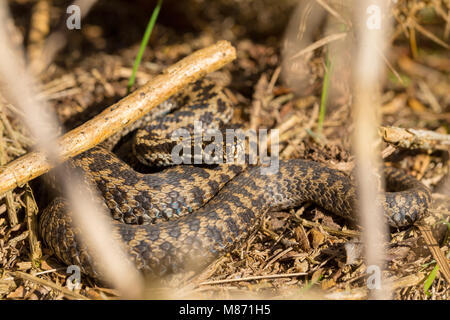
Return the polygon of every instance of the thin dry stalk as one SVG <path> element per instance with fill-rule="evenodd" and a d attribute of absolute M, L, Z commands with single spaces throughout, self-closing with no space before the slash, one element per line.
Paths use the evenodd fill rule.
<path fill-rule="evenodd" d="M 294 59 L 299 57 L 305 54 L 313 51 L 332 42 L 345 38 L 347 36 L 347 32 L 341 32 L 343 33 L 338 33 L 332 34 L 321 39 L 313 43 L 291 57 L 291 59 Z"/>
<path fill-rule="evenodd" d="M 81 233 L 82 239 L 89 249 L 103 276 L 107 280 L 122 293 L 124 297 L 134 298 L 139 297 L 142 291 L 142 283 L 140 276 L 127 259 L 122 258 L 127 255 L 116 241 L 112 237 L 111 224 L 99 221 L 107 216 L 102 214 L 102 209 L 89 197 L 76 198 L 81 185 L 71 176 L 61 170 L 57 170 L 58 179 L 64 182 L 69 200 L 73 210 L 74 223 L 85 232 Z M 13 104 L 24 111 L 26 124 L 38 141 L 38 146 L 41 154 L 46 156 L 53 165 L 57 164 L 59 148 L 56 142 L 56 121 L 52 115 L 44 113 L 46 109 L 43 102 L 39 102 L 35 97 L 34 79 L 26 71 L 14 52 L 11 44 L 3 26 L 0 29 L 0 42 L 4 46 L 0 52 L 0 77 L 8 82 L 8 86 L 4 88 L 5 94 Z M 0 7 L 0 23 L 7 20 L 8 14 L 6 5 L 2 3 Z M 24 233 L 28 236 L 29 232 Z"/>
<path fill-rule="evenodd" d="M 25 198 L 25 203 L 26 207 L 25 207 L 27 223 L 29 234 L 28 238 L 30 246 L 30 257 L 33 262 L 39 260 L 42 256 L 41 244 L 39 240 L 38 233 L 38 217 L 37 219 L 38 209 L 32 191 L 28 183 L 26 187 Z"/>
<path fill-rule="evenodd" d="M 228 283 L 239 282 L 243 282 L 267 279 L 289 278 L 309 275 L 308 274 L 310 273 L 306 273 L 302 272 L 300 273 L 295 273 L 277 274 L 267 275 L 255 276 L 239 278 L 231 279 L 214 280 L 200 283 L 199 286 L 206 285 L 211 285 Z"/>
<path fill-rule="evenodd" d="M 54 59 L 57 54 L 64 48 L 67 42 L 67 38 L 69 30 L 65 23 L 57 30 L 59 31 L 54 31 L 48 38 L 40 52 L 39 57 L 35 57 L 31 66 L 33 72 L 37 74 L 43 71 L 48 66 L 49 66 Z M 76 0 L 71 4 L 77 6 L 80 10 L 81 15 L 80 19 L 84 18 L 89 12 L 92 7 L 98 0 Z"/>
<path fill-rule="evenodd" d="M 30 23 L 29 40 L 27 54 L 31 70 L 35 68 L 33 67 L 38 64 L 41 58 L 45 39 L 49 31 L 50 27 L 50 12 L 51 0 L 40 0 L 34 5 Z"/>
<path fill-rule="evenodd" d="M 10 272 L 9 274 L 16 277 L 21 278 L 24 280 L 31 281 L 40 285 L 54 289 L 59 291 L 64 294 L 67 298 L 79 300 L 88 300 L 86 297 L 70 290 L 55 283 L 20 271 L 16 271 L 14 272 Z"/>
<path fill-rule="evenodd" d="M 328 3 L 323 0 L 314 0 L 319 4 L 327 11 L 339 21 L 349 27 L 353 26 L 352 25 L 351 21 L 347 21 L 342 15 L 331 7 Z"/>
<path fill-rule="evenodd" d="M 341 289 L 337 290 L 325 295 L 326 298 L 331 299 L 348 300 L 352 300 L 367 299 L 370 295 L 369 291 L 365 288 L 355 288 L 357 289 L 352 289 L 348 291 L 342 291 Z M 411 287 L 415 286 L 422 282 L 425 277 L 421 272 L 416 274 L 410 275 L 403 277 L 399 279 L 387 279 L 386 282 L 391 288 L 396 289 Z"/>
<path fill-rule="evenodd" d="M 441 46 L 447 49 L 450 49 L 450 46 L 445 42 L 436 36 L 431 32 L 422 27 L 419 23 L 416 22 L 414 18 L 410 17 L 409 21 L 410 25 L 418 31 L 423 35 L 436 43 Z"/>
<path fill-rule="evenodd" d="M 10 226 L 13 227 L 19 223 L 19 221 L 17 215 L 15 203 L 14 198 L 12 191 L 9 191 L 5 193 L 6 204 Z M 9 161 L 6 149 L 6 143 L 3 137 L 4 127 L 1 123 L 0 126 L 0 165 L 2 166 L 4 165 Z"/>
<path fill-rule="evenodd" d="M 332 235 L 342 236 L 349 237 L 359 237 L 361 234 L 361 232 L 352 230 L 338 230 L 322 225 L 319 223 L 314 222 L 298 217 L 295 215 L 290 218 L 300 223 L 304 226 L 312 228 L 314 227 L 316 228 L 320 228 L 324 231 Z"/>
<path fill-rule="evenodd" d="M 367 266 L 375 269 L 380 277 L 376 280 L 378 284 L 374 283 L 375 287 L 370 290 L 372 298 L 379 299 L 385 299 L 391 296 L 390 291 L 382 279 L 383 262 L 385 261 L 383 246 L 387 238 L 387 230 L 378 198 L 377 180 L 373 173 L 379 168 L 381 161 L 378 150 L 371 147 L 375 145 L 379 119 L 377 112 L 379 100 L 379 85 L 382 73 L 382 65 L 381 55 L 377 53 L 377 48 L 384 48 L 388 40 L 384 38 L 388 34 L 386 27 L 390 21 L 383 21 L 378 28 L 369 29 L 367 19 L 367 8 L 371 7 L 379 10 L 378 20 L 384 16 L 388 16 L 385 1 L 355 1 L 355 19 L 360 22 L 353 24 L 359 28 L 357 31 L 360 36 L 360 40 L 355 46 L 356 61 L 353 67 L 355 100 L 353 106 L 355 118 L 355 128 L 353 136 L 358 188 L 358 207 L 364 232 L 363 233 Z"/>
<path fill-rule="evenodd" d="M 448 260 L 444 253 L 442 252 L 438 243 L 434 237 L 430 227 L 427 225 L 422 223 L 417 225 L 422 234 L 424 238 L 427 245 L 438 264 L 440 268 L 440 271 L 448 283 L 450 283 L 450 265 Z"/>

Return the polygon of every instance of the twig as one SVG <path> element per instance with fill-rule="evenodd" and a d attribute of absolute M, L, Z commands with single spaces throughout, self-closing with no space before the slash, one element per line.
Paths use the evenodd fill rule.
<path fill-rule="evenodd" d="M 297 53 L 288 59 L 294 59 L 299 57 L 305 54 L 306 53 L 313 51 L 329 43 L 345 38 L 348 34 L 345 32 L 340 33 L 332 34 L 321 39 L 313 43 L 304 49 Z"/>
<path fill-rule="evenodd" d="M 351 27 L 352 25 L 351 21 L 348 21 L 341 16 L 343 15 L 341 15 L 328 4 L 322 0 L 314 0 L 320 5 L 333 16 L 342 23 L 346 25 L 347 27 Z"/>
<path fill-rule="evenodd" d="M 8 134 L 12 139 L 11 139 L 14 146 L 15 147 L 19 149 L 22 149 L 22 145 L 18 142 L 18 132 L 15 131 L 12 127 L 6 115 L 6 113 L 3 107 L 4 105 L 3 97 L 0 97 L 1 101 L 0 103 L 2 107 L 2 109 L 0 113 L 0 119 L 4 127 L 4 128 Z"/>
<path fill-rule="evenodd" d="M 391 72 L 392 72 L 399 82 L 400 83 L 403 85 L 405 85 L 404 81 L 403 80 L 400 75 L 389 61 L 384 53 L 379 50 L 379 48 L 376 48 L 377 51 Z"/>
<path fill-rule="evenodd" d="M 15 247 L 17 244 L 18 243 L 24 240 L 29 236 L 29 232 L 27 231 L 25 231 L 23 232 L 17 236 L 9 240 L 7 245 L 11 247 Z"/>
<path fill-rule="evenodd" d="M 288 248 L 282 251 L 277 254 L 270 260 L 267 263 L 263 268 L 263 270 L 267 269 L 267 268 L 289 252 L 293 250 L 293 248 L 291 247 Z"/>
<path fill-rule="evenodd" d="M 314 227 L 321 228 L 328 233 L 332 235 L 340 236 L 353 237 L 359 237 L 361 236 L 361 232 L 352 230 L 336 230 L 326 226 L 301 218 L 298 217 L 294 215 L 290 217 L 290 218 L 304 226 L 309 227 Z"/>
<path fill-rule="evenodd" d="M 255 276 L 240 278 L 232 279 L 228 279 L 209 281 L 200 283 L 199 285 L 210 285 L 227 283 L 236 282 L 250 281 L 257 280 L 265 279 L 286 278 L 295 277 L 308 275 L 308 273 L 302 273 L 293 273 L 277 274 L 269 275 Z"/>
<path fill-rule="evenodd" d="M 214 45 L 197 51 L 166 69 L 164 73 L 156 77 L 142 87 L 105 110 L 99 115 L 77 128 L 67 133 L 58 140 L 58 144 L 60 152 L 60 161 L 64 161 L 71 157 L 89 149 L 135 121 L 147 113 L 153 108 L 167 99 L 183 87 L 205 75 L 222 67 L 236 58 L 235 50 L 228 41 L 219 41 Z M 0 174 L 0 194 L 19 186 L 35 178 L 51 169 L 51 166 L 44 154 L 36 151 L 17 159 L 6 166 Z"/>
<path fill-rule="evenodd" d="M 25 194 L 25 202 L 26 206 L 25 208 L 27 220 L 27 225 L 29 232 L 29 236 L 28 238 L 30 246 L 30 250 L 31 252 L 30 257 L 33 263 L 42 257 L 42 253 L 41 246 L 38 235 L 38 227 L 37 216 L 38 210 L 31 187 L 27 183 Z"/>
<path fill-rule="evenodd" d="M 440 271 L 448 283 L 450 284 L 450 266 L 448 260 L 440 249 L 438 244 L 431 231 L 430 227 L 424 224 L 418 224 L 418 227 L 430 251 L 440 267 Z"/>
<path fill-rule="evenodd" d="M 5 193 L 6 203 L 8 215 L 9 222 L 11 227 L 13 227 L 19 223 L 16 210 L 13 193 L 9 191 Z M 2 166 L 8 162 L 8 157 L 6 149 L 6 143 L 3 138 L 4 125 L 0 122 L 0 165 L 3 165 Z"/>
<path fill-rule="evenodd" d="M 9 272 L 9 274 L 13 276 L 22 278 L 22 279 L 34 282 L 43 286 L 49 287 L 53 289 L 57 290 L 64 294 L 67 297 L 72 299 L 85 300 L 89 300 L 89 299 L 75 292 L 71 291 L 68 289 L 54 283 L 34 276 L 23 272 L 17 271 L 13 272 Z"/>
<path fill-rule="evenodd" d="M 32 11 L 32 15 L 30 23 L 29 40 L 28 48 L 27 53 L 30 66 L 32 70 L 39 64 L 42 54 L 42 51 L 44 46 L 45 38 L 49 31 L 50 27 L 50 10 L 51 2 L 48 0 L 39 0 L 34 6 Z"/>
<path fill-rule="evenodd" d="M 411 25 L 422 34 L 427 37 L 431 40 L 443 47 L 447 49 L 450 49 L 450 46 L 442 40 L 434 35 L 434 34 L 424 28 L 411 17 L 407 20 L 410 24 Z"/>
<path fill-rule="evenodd" d="M 367 299 L 369 294 L 369 290 L 365 287 L 359 287 L 361 288 L 352 289 L 348 291 L 343 291 L 340 289 L 334 291 L 328 294 L 326 294 L 326 298 L 331 299 L 344 300 Z M 399 279 L 395 279 L 391 278 L 386 280 L 386 286 L 390 286 L 392 290 L 409 287 L 415 286 L 421 282 L 425 277 L 423 273 L 418 273 L 403 277 Z M 365 274 L 364 277 L 368 277 Z"/>
<path fill-rule="evenodd" d="M 395 146 L 408 149 L 418 149 L 431 151 L 434 150 L 448 150 L 450 147 L 450 135 L 437 133 L 432 131 L 424 130 L 418 130 L 409 128 L 389 127 L 379 127 L 379 133 L 384 141 Z"/>

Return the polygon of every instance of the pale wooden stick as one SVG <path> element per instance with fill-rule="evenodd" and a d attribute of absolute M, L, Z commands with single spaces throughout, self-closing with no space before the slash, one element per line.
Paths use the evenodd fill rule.
<path fill-rule="evenodd" d="M 450 135 L 438 133 L 433 131 L 423 130 L 418 130 L 410 128 L 388 127 L 382 127 L 379 128 L 379 133 L 383 140 L 388 143 L 402 148 L 411 149 L 417 149 L 426 150 L 430 152 L 436 150 L 446 150 L 450 149 Z"/>
<path fill-rule="evenodd" d="M 129 125 L 147 113 L 153 108 L 167 99 L 188 84 L 222 67 L 236 58 L 235 48 L 227 41 L 220 41 L 213 45 L 197 51 L 168 68 L 161 74 L 137 90 L 105 110 L 97 116 L 62 136 L 58 141 L 60 153 L 60 161 L 64 161 L 78 154 L 91 148 L 125 127 Z M 19 186 L 49 171 L 52 167 L 43 153 L 35 151 L 15 160 L 4 167 L 0 174 L 0 194 Z"/>

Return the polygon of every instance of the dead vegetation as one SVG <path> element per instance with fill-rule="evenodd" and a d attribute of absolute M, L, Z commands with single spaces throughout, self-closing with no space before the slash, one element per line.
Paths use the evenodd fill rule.
<path fill-rule="evenodd" d="M 136 89 L 188 54 L 224 39 L 231 41 L 237 52 L 237 59 L 211 76 L 229 87 L 229 96 L 236 102 L 235 118 L 253 128 L 278 128 L 280 133 L 280 154 L 282 158 L 303 158 L 322 162 L 349 173 L 355 167 L 350 137 L 354 128 L 351 110 L 351 92 L 339 78 L 331 76 L 330 82 L 335 91 L 329 100 L 321 137 L 317 136 L 320 101 L 325 72 L 327 43 L 344 41 L 342 36 L 314 34 L 314 45 L 300 52 L 308 80 L 300 92 L 281 79 L 281 39 L 284 28 L 278 25 L 280 21 L 287 22 L 295 1 L 260 1 L 234 0 L 231 5 L 225 1 L 198 1 L 186 10 L 177 6 L 177 1 L 166 1 L 137 76 Z M 450 180 L 449 176 L 450 70 L 449 38 L 450 28 L 449 2 L 437 1 L 401 1 L 391 10 L 395 20 L 389 53 L 385 58 L 389 70 L 381 98 L 382 133 L 379 144 L 384 161 L 410 172 L 433 190 L 433 209 L 421 225 L 394 232 L 385 250 L 387 261 L 385 278 L 391 285 L 395 299 L 449 299 L 449 246 Z M 361 229 L 314 206 L 307 205 L 289 212 L 272 212 L 244 245 L 218 260 L 201 274 L 148 287 L 148 297 L 210 298 L 249 297 L 287 299 L 310 298 L 364 299 L 368 296 L 366 266 L 362 260 L 359 239 Z M 48 100 L 62 122 L 99 107 L 108 107 L 126 95 L 126 87 L 141 36 L 154 4 L 142 1 L 131 4 L 117 1 L 99 1 L 83 21 L 82 31 L 70 33 L 66 46 L 39 75 L 41 83 L 39 98 Z M 38 212 L 33 189 L 27 183 L 4 194 L 0 202 L 0 297 L 7 299 L 115 299 L 118 293 L 83 277 L 82 288 L 76 292 L 65 288 L 66 270 L 46 248 L 39 245 L 34 223 Z M 13 20 L 8 22 L 13 40 L 27 48 L 29 57 L 35 56 L 46 36 L 45 30 L 56 30 L 67 3 L 61 1 L 46 5 L 39 1 L 39 11 L 33 1 L 9 0 Z M 21 111 L 3 98 L 0 102 L 0 161 L 3 166 L 26 153 L 34 143 L 21 121 Z M 325 18 L 348 24 L 348 17 L 340 13 L 339 1 L 315 1 L 329 7 Z M 437 264 L 440 270 L 426 293 L 424 285 Z M 402 135 L 395 134 L 395 143 L 386 138 L 398 127 L 403 128 Z M 44 30 L 44 36 L 39 36 L 35 29 Z M 423 147 L 424 140 L 427 148 L 412 148 L 418 144 Z M 115 12 L 123 12 L 115 21 Z M 265 12 L 257 18 L 254 12 Z"/>

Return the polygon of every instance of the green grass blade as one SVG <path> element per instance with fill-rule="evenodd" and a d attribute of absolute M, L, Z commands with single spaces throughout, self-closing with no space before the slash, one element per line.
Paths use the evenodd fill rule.
<path fill-rule="evenodd" d="M 322 273 L 318 278 L 317 280 L 313 281 L 309 281 L 307 280 L 305 284 L 302 288 L 300 288 L 299 292 L 301 293 L 305 293 L 311 289 L 314 285 L 320 283 L 320 282 L 323 278 L 323 277 Z"/>
<path fill-rule="evenodd" d="M 162 0 L 158 0 L 157 4 L 154 10 L 147 26 L 139 49 L 138 54 L 134 62 L 132 73 L 127 88 L 127 95 L 130 91 L 132 86 L 134 85 L 135 81 L 136 73 L 141 61 L 144 52 L 150 37 L 156 21 L 162 4 Z"/>
<path fill-rule="evenodd" d="M 437 272 L 439 269 L 439 265 L 436 265 L 431 272 L 427 278 L 424 284 L 424 292 L 429 296 L 431 295 L 428 291 L 436 277 L 437 273 Z"/>

